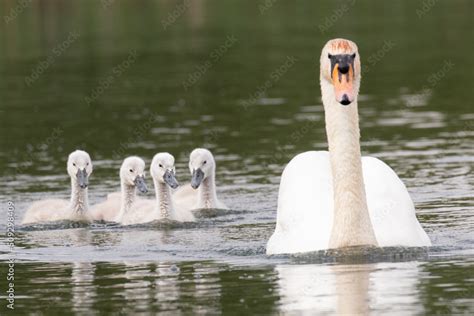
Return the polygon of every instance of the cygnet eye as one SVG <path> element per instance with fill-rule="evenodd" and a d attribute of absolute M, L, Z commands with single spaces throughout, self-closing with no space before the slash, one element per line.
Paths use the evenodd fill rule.
<path fill-rule="evenodd" d="M 162 168 L 164 166 L 161 164 L 159 164 L 159 167 Z"/>
<path fill-rule="evenodd" d="M 89 163 L 88 161 L 86 165 L 87 165 L 88 167 Z"/>
<path fill-rule="evenodd" d="M 206 159 L 203 163 L 204 164 L 208 163 L 207 162 Z"/>
<path fill-rule="evenodd" d="M 76 166 L 75 162 L 74 164 L 73 162 L 73 166 Z"/>
<path fill-rule="evenodd" d="M 128 170 L 131 172 L 133 172 L 133 169 Z"/>

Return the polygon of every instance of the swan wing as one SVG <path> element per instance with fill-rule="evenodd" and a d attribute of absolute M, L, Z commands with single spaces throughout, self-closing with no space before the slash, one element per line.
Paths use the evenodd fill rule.
<path fill-rule="evenodd" d="M 134 213 L 139 214 L 137 218 L 138 218 L 141 223 L 149 222 L 157 219 L 161 216 L 157 210 L 156 200 L 152 199 L 139 199 L 134 203 L 133 207 L 134 209 Z"/>
<path fill-rule="evenodd" d="M 198 203 L 198 190 L 193 189 L 190 184 L 182 185 L 179 189 L 174 192 L 172 197 L 176 208 L 182 210 L 190 210 L 195 208 Z"/>
<path fill-rule="evenodd" d="M 195 221 L 195 217 L 193 213 L 191 208 L 183 208 L 182 205 L 174 205 L 174 211 L 171 215 L 171 219 L 174 220 L 184 222 L 190 222 Z"/>
<path fill-rule="evenodd" d="M 138 224 L 150 222 L 156 219 L 156 214 L 160 214 L 156 210 L 156 201 L 151 199 L 137 199 L 134 203 L 130 212 L 124 215 L 124 217 L 122 220 L 122 224 L 128 225 L 131 224 Z"/>
<path fill-rule="evenodd" d="M 22 224 L 26 224 L 39 222 L 54 221 L 65 219 L 68 215 L 67 211 L 69 207 L 70 202 L 66 200 L 56 199 L 48 199 L 33 203 L 26 212 L 22 222 Z"/>
<path fill-rule="evenodd" d="M 393 170 L 389 166 L 379 159 L 372 157 L 363 157 L 362 162 L 367 201 L 370 217 L 379 246 L 384 247 L 395 246 L 418 247 L 431 245 L 429 238 L 417 219 L 414 204 L 405 185 Z"/>
<path fill-rule="evenodd" d="M 110 192 L 107 196 L 107 200 L 111 200 L 116 199 L 120 200 L 121 198 L 121 192 L 119 191 L 111 193 Z"/>
<path fill-rule="evenodd" d="M 275 231 L 269 240 L 267 246 L 267 254 L 309 252 L 328 248 L 329 240 L 333 218 L 333 193 L 329 159 L 329 153 L 325 151 L 309 151 L 295 156 L 286 167 L 281 178 L 278 201 L 277 220 Z"/>
<path fill-rule="evenodd" d="M 114 221 L 120 210 L 121 204 L 120 195 L 119 198 L 114 198 L 110 199 L 109 197 L 103 202 L 95 205 L 92 207 L 90 212 L 93 219 L 95 220 Z"/>

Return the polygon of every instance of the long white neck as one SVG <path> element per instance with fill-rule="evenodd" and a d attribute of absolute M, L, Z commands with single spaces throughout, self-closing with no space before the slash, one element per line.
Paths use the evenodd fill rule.
<path fill-rule="evenodd" d="M 121 205 L 119 213 L 117 219 L 122 219 L 124 215 L 130 213 L 131 210 L 136 198 L 136 193 L 135 186 L 131 185 L 128 184 L 123 181 L 121 183 Z"/>
<path fill-rule="evenodd" d="M 217 208 L 217 198 L 215 182 L 215 176 L 213 171 L 209 176 L 204 179 L 199 187 L 199 193 L 198 208 Z"/>
<path fill-rule="evenodd" d="M 154 179 L 154 183 L 156 199 L 156 208 L 160 214 L 160 218 L 164 218 L 173 219 L 174 213 L 174 207 L 171 196 L 171 189 L 167 184 Z"/>
<path fill-rule="evenodd" d="M 71 178 L 71 193 L 70 208 L 73 214 L 73 217 L 80 217 L 84 216 L 88 211 L 89 207 L 88 198 L 88 188 L 82 189 L 79 185 L 75 178 Z"/>
<path fill-rule="evenodd" d="M 378 245 L 375 236 L 368 212 L 364 182 L 363 178 L 360 148 L 360 137 L 357 98 L 348 106 L 342 105 L 336 101 L 333 86 L 322 80 L 321 85 L 325 115 L 326 129 L 328 141 L 334 192 L 334 215 L 332 231 L 328 248 L 336 248 L 359 245 Z"/>

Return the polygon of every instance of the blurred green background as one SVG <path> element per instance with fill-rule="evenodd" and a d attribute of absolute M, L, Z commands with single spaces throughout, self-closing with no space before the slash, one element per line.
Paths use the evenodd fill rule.
<path fill-rule="evenodd" d="M 44 155 L 63 166 L 66 154 L 79 146 L 88 150 L 95 159 L 118 159 L 132 153 L 149 156 L 158 150 L 167 150 L 183 158 L 193 147 L 209 143 L 210 147 L 247 156 L 265 155 L 275 147 L 277 141 L 288 142 L 289 131 L 296 130 L 295 124 L 272 127 L 267 118 L 290 116 L 297 105 L 319 103 L 318 64 L 320 50 L 327 40 L 336 37 L 350 38 L 357 43 L 365 67 L 371 70 L 363 76 L 361 93 L 372 96 L 375 111 L 403 108 L 401 104 L 388 104 L 404 88 L 410 93 L 421 92 L 432 74 L 442 69 L 445 62 L 451 62 L 455 65 L 436 85 L 430 97 L 430 109 L 453 115 L 472 111 L 471 93 L 472 87 L 473 5 L 471 1 L 440 1 L 428 7 L 429 1 L 398 1 L 394 3 L 361 1 L 111 1 L 31 1 L 15 15 L 10 10 L 18 10 L 19 1 L 2 1 L 2 13 L 5 23 L 0 23 L 0 78 L 2 148 L 0 156 L 0 174 L 10 174 L 9 163 L 20 163 L 23 172 L 34 173 L 39 172 L 37 164 L 28 164 L 30 151 L 35 160 Z M 279 106 L 255 106 L 246 111 L 243 106 L 285 61 L 289 55 L 298 61 L 261 96 Z M 236 39 L 219 58 L 212 58 L 230 36 Z M 151 129 L 141 127 L 152 114 L 159 117 Z M 64 131 L 53 142 L 47 142 L 55 126 Z M 200 78 L 186 90 L 184 85 L 196 71 Z M 106 87 L 89 106 L 85 100 L 102 87 Z M 309 147 L 307 141 L 302 138 L 295 146 L 304 150 Z M 135 52 L 131 65 L 116 71 Z M 121 156 L 114 157 L 114 151 L 121 147 L 126 147 Z M 255 140 L 256 136 L 269 139 L 266 144 Z M 212 64 L 204 73 L 200 73 L 207 61 Z M 40 75 L 28 85 L 35 73 Z M 51 60 L 45 68 L 40 65 Z"/>

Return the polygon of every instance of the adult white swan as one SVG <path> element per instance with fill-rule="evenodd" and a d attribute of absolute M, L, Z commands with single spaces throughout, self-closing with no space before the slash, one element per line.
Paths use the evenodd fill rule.
<path fill-rule="evenodd" d="M 324 108 L 329 151 L 311 151 L 300 154 L 292 159 L 283 172 L 280 185 L 276 228 L 267 245 L 267 254 L 290 253 L 304 252 L 358 245 L 385 246 L 431 246 L 430 240 L 416 218 L 414 205 L 404 184 L 390 167 L 378 159 L 371 157 L 361 157 L 359 140 L 360 136 L 357 100 L 361 75 L 360 57 L 355 43 L 342 39 L 329 40 L 322 51 L 320 62 L 320 83 Z"/>
<path fill-rule="evenodd" d="M 27 224 L 39 222 L 46 222 L 64 220 L 83 221 L 90 222 L 92 219 L 88 211 L 89 206 L 88 201 L 88 179 L 93 170 L 91 159 L 88 153 L 80 150 L 76 150 L 69 155 L 67 163 L 67 171 L 71 179 L 71 200 L 49 199 L 40 201 L 33 203 L 27 211 L 23 219 L 22 224 Z"/>
<path fill-rule="evenodd" d="M 214 208 L 223 209 L 227 209 L 227 206 L 217 198 L 215 179 L 215 174 L 216 164 L 213 155 L 209 150 L 201 148 L 196 148 L 190 153 L 189 168 L 192 175 L 190 184 L 184 186 L 177 190 L 173 196 L 173 198 L 178 208 L 190 210 L 199 209 L 209 209 Z"/>

